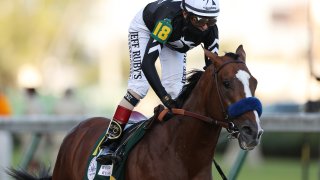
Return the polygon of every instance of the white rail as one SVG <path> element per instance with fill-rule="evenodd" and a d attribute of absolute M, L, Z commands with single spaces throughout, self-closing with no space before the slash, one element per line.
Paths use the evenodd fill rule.
<path fill-rule="evenodd" d="M 32 116 L 10 117 L 0 117 L 0 130 L 3 130 L 13 132 L 47 132 L 45 133 L 60 131 L 67 131 L 69 130 L 80 122 L 92 116 L 55 116 L 49 115 L 47 116 Z M 261 117 L 261 121 L 263 129 L 267 132 L 320 132 L 320 113 L 292 113 L 288 114 L 281 113 L 277 114 L 265 114 Z"/>

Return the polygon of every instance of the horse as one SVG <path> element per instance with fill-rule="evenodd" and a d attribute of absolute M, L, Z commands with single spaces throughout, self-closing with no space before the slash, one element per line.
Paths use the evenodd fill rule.
<path fill-rule="evenodd" d="M 260 101 L 254 97 L 257 84 L 257 80 L 253 77 L 245 63 L 246 55 L 242 45 L 237 48 L 235 53 L 226 53 L 223 57 L 205 50 L 205 55 L 213 62 L 203 70 L 194 71 L 188 78 L 188 82 L 183 88 L 176 100 L 179 109 L 173 109 L 171 118 L 164 121 L 154 121 L 141 140 L 137 143 L 129 154 L 124 171 L 126 180 L 158 180 L 162 179 L 175 180 L 184 180 L 188 179 L 197 180 L 208 180 L 212 179 L 212 162 L 220 133 L 222 128 L 226 128 L 238 140 L 240 148 L 247 150 L 251 150 L 259 144 L 263 130 L 260 124 L 260 116 L 262 112 Z M 47 178 L 58 179 L 76 180 L 85 178 L 87 160 L 93 147 L 99 137 L 107 128 L 110 120 L 102 117 L 93 117 L 81 122 L 69 132 L 62 142 L 57 158 L 52 175 Z"/>

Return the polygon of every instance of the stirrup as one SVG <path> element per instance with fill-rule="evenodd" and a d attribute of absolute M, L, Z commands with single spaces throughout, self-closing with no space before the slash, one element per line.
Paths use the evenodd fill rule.
<path fill-rule="evenodd" d="M 117 162 L 114 162 L 122 158 L 116 156 L 115 151 L 116 150 L 122 135 L 123 127 L 125 125 L 121 125 L 117 122 L 113 120 L 113 122 L 112 120 L 109 129 L 108 127 L 107 133 L 104 138 L 105 138 L 104 142 L 100 145 L 101 150 L 97 156 L 96 161 L 101 164 L 103 165 L 112 164 L 110 163 L 115 163 Z"/>
<path fill-rule="evenodd" d="M 104 150 L 102 149 L 98 155 L 96 159 L 96 161 L 102 165 L 109 165 L 113 163 L 112 158 L 111 158 L 113 153 L 110 153 L 102 154 Z"/>
<path fill-rule="evenodd" d="M 96 161 L 102 165 L 108 165 L 113 163 L 114 164 L 115 164 L 121 161 L 123 159 L 120 156 L 116 155 L 116 153 L 112 151 L 112 150 L 108 148 L 104 148 L 103 150 L 102 148 L 97 156 Z"/>
<path fill-rule="evenodd" d="M 107 146 L 102 148 L 97 156 L 97 162 L 98 162 L 103 165 L 107 165 L 113 163 L 121 158 L 116 155 L 115 150 L 117 149 L 118 143 L 119 142 L 115 141 L 113 142 Z M 117 140 L 119 140 L 118 138 Z"/>
<path fill-rule="evenodd" d="M 117 163 L 122 161 L 122 158 L 120 156 L 113 154 L 110 154 L 106 155 L 102 155 L 99 157 L 97 157 L 97 162 L 101 164 L 102 165 L 104 165 L 117 164 Z"/>

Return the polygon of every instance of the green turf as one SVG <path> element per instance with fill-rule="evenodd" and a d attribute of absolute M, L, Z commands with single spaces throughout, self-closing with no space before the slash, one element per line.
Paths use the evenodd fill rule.
<path fill-rule="evenodd" d="M 245 161 L 243 166 L 239 173 L 237 180 L 294 180 L 299 180 L 307 178 L 302 178 L 302 165 L 300 159 L 290 159 L 268 158 L 264 158 L 263 162 L 259 164 L 254 165 L 250 163 Z M 320 168 L 318 160 L 312 160 L 308 172 L 308 180 L 315 180 L 319 179 L 318 175 Z M 221 162 L 223 161 L 218 157 L 217 160 L 223 169 L 224 173 L 228 176 L 229 172 L 232 169 Z M 213 167 L 214 180 L 220 180 L 221 178 L 219 174 L 216 170 L 214 166 Z"/>
<path fill-rule="evenodd" d="M 243 166 L 240 171 L 237 180 L 303 180 L 307 180 L 307 178 L 302 178 L 302 166 L 300 158 L 293 159 L 283 158 L 276 158 L 264 157 L 262 162 L 258 164 L 253 164 L 246 159 Z M 320 164 L 319 159 L 313 159 L 310 164 L 308 176 L 308 180 L 316 180 L 320 179 L 319 175 L 320 168 Z M 232 168 L 223 163 L 223 160 L 221 156 L 217 155 L 216 159 L 226 175 L 228 176 L 231 169 Z M 15 150 L 13 158 L 13 167 L 17 166 L 20 164 L 23 157 L 21 154 L 21 151 Z M 214 180 L 221 180 L 220 176 L 213 165 L 212 170 L 213 168 L 213 174 Z"/>

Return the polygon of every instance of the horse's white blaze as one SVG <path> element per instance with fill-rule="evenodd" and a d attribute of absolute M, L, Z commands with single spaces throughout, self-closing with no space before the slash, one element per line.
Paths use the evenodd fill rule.
<path fill-rule="evenodd" d="M 250 76 L 246 71 L 240 70 L 239 70 L 236 75 L 236 76 L 243 85 L 246 98 L 247 97 L 252 97 L 252 94 L 250 90 L 249 83 Z"/>
<path fill-rule="evenodd" d="M 243 84 L 245 95 L 247 97 L 252 97 L 252 94 L 250 90 L 249 82 L 250 76 L 251 78 L 250 74 L 245 71 L 241 70 L 239 70 L 236 75 L 236 78 L 240 80 L 239 81 Z M 262 130 L 260 123 L 260 119 L 257 112 L 255 110 L 254 112 L 256 121 L 258 128 L 258 133 L 263 132 L 263 128 Z"/>
<path fill-rule="evenodd" d="M 260 124 L 260 119 L 258 115 L 257 111 L 254 111 L 255 117 L 258 127 L 258 132 L 259 134 L 264 132 L 263 131 L 263 130 Z"/>

